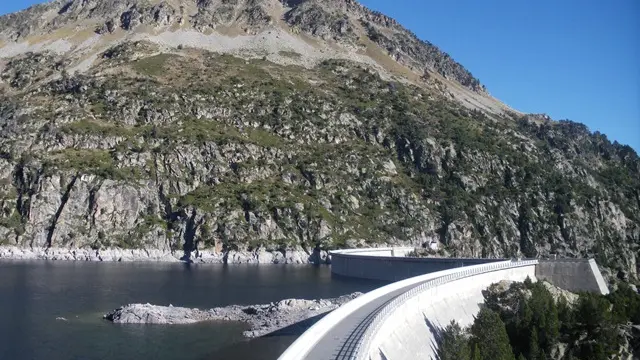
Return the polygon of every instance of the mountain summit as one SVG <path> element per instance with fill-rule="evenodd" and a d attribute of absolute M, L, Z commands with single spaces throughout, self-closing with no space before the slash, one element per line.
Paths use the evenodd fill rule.
<path fill-rule="evenodd" d="M 456 97 L 463 103 L 495 113 L 501 113 L 508 108 L 486 94 L 484 86 L 466 69 L 432 44 L 421 40 L 394 20 L 380 13 L 372 11 L 352 0 L 161 0 L 56 0 L 16 13 L 0 17 L 0 57 L 8 57 L 30 51 L 47 50 L 69 58 L 68 71 L 83 71 L 90 67 L 98 54 L 117 43 L 144 40 L 166 47 L 187 46 L 248 57 L 267 57 L 274 62 L 304 64 L 310 67 L 325 59 L 343 58 L 368 64 L 391 76 L 400 76 L 417 82 L 431 76 L 439 80 L 449 96 Z M 300 54 L 294 61 L 290 56 L 283 59 L 282 52 Z"/>
<path fill-rule="evenodd" d="M 351 0 L 299 1 L 253 0 L 77 0 L 49 2 L 0 19 L 0 256 L 90 259 L 164 258 L 230 262 L 305 262 L 319 250 L 376 245 L 414 245 L 439 256 L 476 257 L 596 257 L 607 277 L 637 278 L 640 250 L 640 161 L 635 151 L 573 121 L 554 121 L 545 115 L 521 115 L 490 96 L 476 78 L 436 47 L 420 40 L 388 16 L 373 12 Z"/>

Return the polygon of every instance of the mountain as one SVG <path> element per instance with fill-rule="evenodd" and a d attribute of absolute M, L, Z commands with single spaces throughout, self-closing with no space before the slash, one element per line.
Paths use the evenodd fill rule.
<path fill-rule="evenodd" d="M 394 20 L 350 0 L 163 0 L 57 0 L 0 18 L 0 240 L 6 245 L 37 248 L 138 248 L 180 252 L 195 250 L 255 252 L 261 250 L 277 252 L 388 244 L 409 244 L 438 247 L 440 254 L 455 256 L 595 256 L 612 276 L 637 277 L 640 236 L 640 160 L 631 147 L 612 142 L 576 122 L 551 120 L 545 115 L 523 114 L 494 99 L 470 72 L 432 44 L 420 40 Z"/>

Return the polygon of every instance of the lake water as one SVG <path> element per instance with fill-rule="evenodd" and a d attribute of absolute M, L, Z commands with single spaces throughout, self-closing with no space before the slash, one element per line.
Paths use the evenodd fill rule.
<path fill-rule="evenodd" d="M 335 297 L 357 291 L 367 292 L 383 284 L 331 276 L 329 267 L 285 265 L 199 265 L 152 263 L 94 263 L 34 261 L 30 262 L 4 261 L 0 263 L 0 359 L 179 359 L 183 360 L 196 359 L 275 359 L 295 340 L 296 335 L 273 336 L 247 340 L 241 334 L 247 326 L 241 323 L 218 322 L 189 325 L 118 325 L 101 320 L 102 314 L 127 303 L 141 303 L 206 308 L 236 304 L 257 304 L 273 302 L 287 298 L 301 298 L 310 299 Z M 68 320 L 56 320 L 59 316 Z"/>

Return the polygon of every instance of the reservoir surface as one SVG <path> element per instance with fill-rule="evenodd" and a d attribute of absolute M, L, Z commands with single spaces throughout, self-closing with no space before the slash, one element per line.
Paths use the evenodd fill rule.
<path fill-rule="evenodd" d="M 243 305 L 268 303 L 290 298 L 314 299 L 335 297 L 357 291 L 367 292 L 385 283 L 331 276 L 329 266 L 293 265 L 192 265 L 177 263 L 110 263 L 31 261 L 0 261 L 0 359 L 45 359 L 49 360 L 88 359 L 243 359 L 276 359 L 283 350 L 296 339 L 296 333 L 248 340 L 241 335 L 247 326 L 241 323 L 223 322 L 203 323 L 192 325 L 127 325 L 113 324 L 102 320 L 102 314 L 119 306 L 131 303 L 146 303 L 200 308 L 204 309 L 235 304 Z"/>

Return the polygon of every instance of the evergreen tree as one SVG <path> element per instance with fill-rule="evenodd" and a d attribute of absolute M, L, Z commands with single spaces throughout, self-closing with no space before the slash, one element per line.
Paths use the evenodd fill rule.
<path fill-rule="evenodd" d="M 471 342 L 474 348 L 474 359 L 480 354 L 480 358 L 484 360 L 515 360 L 506 330 L 505 325 L 498 314 L 494 311 L 487 308 L 482 308 L 476 318 L 471 328 Z"/>
<path fill-rule="evenodd" d="M 473 355 L 472 359 L 475 360 L 483 360 L 478 344 L 476 343 L 473 350 Z"/>
<path fill-rule="evenodd" d="M 520 305 L 513 326 L 508 326 L 507 329 L 513 328 L 513 330 L 509 331 L 509 335 L 513 349 L 515 353 L 527 353 L 529 346 L 529 339 L 533 318 L 533 312 L 529 304 L 529 301 L 523 301 Z"/>
<path fill-rule="evenodd" d="M 607 299 L 601 296 L 589 293 L 580 294 L 576 308 L 576 321 L 589 333 L 593 334 L 603 325 L 609 325 L 613 323 L 613 318 L 612 313 L 610 310 L 611 305 Z"/>
<path fill-rule="evenodd" d="M 444 329 L 439 346 L 438 353 L 440 360 L 465 360 L 470 359 L 470 351 L 468 341 L 462 328 L 455 321 L 451 321 L 451 323 Z"/>
<path fill-rule="evenodd" d="M 530 337 L 528 357 L 528 359 L 533 360 L 539 360 L 540 358 L 540 352 L 538 334 L 538 330 L 536 327 L 532 327 L 534 328 L 531 328 Z"/>
<path fill-rule="evenodd" d="M 532 288 L 533 284 L 533 283 L 530 277 L 528 275 L 524 281 L 524 286 L 529 289 Z"/>
<path fill-rule="evenodd" d="M 613 304 L 613 313 L 615 321 L 622 324 L 629 322 L 636 324 L 640 324 L 640 295 L 627 284 L 625 283 L 620 283 L 617 290 L 611 293 L 607 296 L 608 300 Z"/>
<path fill-rule="evenodd" d="M 533 314 L 532 321 L 530 325 L 538 329 L 538 339 L 541 352 L 549 354 L 552 347 L 557 343 L 559 335 L 559 323 L 557 307 L 552 295 L 542 283 L 538 282 L 532 286 L 532 294 L 528 302 Z"/>
<path fill-rule="evenodd" d="M 579 342 L 577 357 L 586 359 L 601 360 L 607 359 L 616 353 L 621 343 L 617 325 L 614 321 L 611 304 L 604 296 L 588 293 L 582 293 L 579 298 L 575 309 L 576 323 L 576 332 L 580 334 L 580 344 Z"/>
<path fill-rule="evenodd" d="M 571 338 L 572 336 L 571 332 L 575 327 L 575 318 L 574 313 L 564 297 L 560 297 L 557 303 L 557 307 L 558 317 L 560 324 L 560 332 L 564 334 L 566 337 Z"/>
<path fill-rule="evenodd" d="M 640 295 L 630 287 L 621 285 L 618 291 L 606 296 L 589 293 L 580 294 L 576 303 L 570 305 L 564 297 L 560 297 L 557 302 L 543 283 L 527 281 L 526 283 L 513 283 L 510 289 L 520 296 L 514 297 L 504 296 L 500 294 L 485 295 L 485 307 L 480 310 L 468 334 L 452 321 L 443 334 L 440 359 L 445 360 L 461 359 L 484 360 L 514 360 L 514 353 L 518 355 L 518 360 L 545 360 L 554 358 L 550 355 L 560 341 L 564 344 L 565 349 L 563 358 L 567 360 L 575 359 L 606 360 L 616 357 L 622 342 L 619 326 L 628 322 L 637 323 L 640 317 Z M 630 345 L 632 349 L 639 349 L 633 341 Z M 526 295 L 525 289 L 530 291 L 530 296 Z M 517 311 L 513 310 L 517 305 Z"/>

